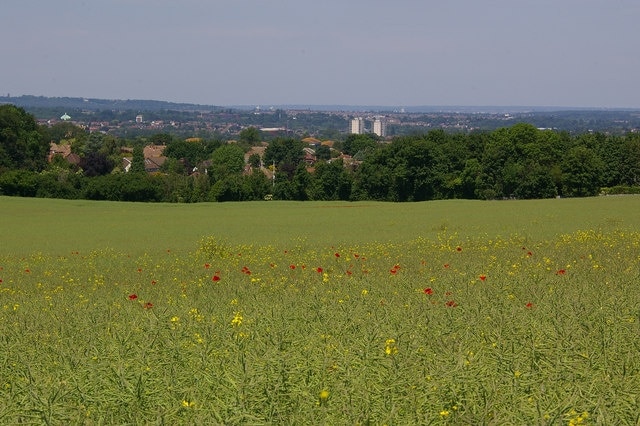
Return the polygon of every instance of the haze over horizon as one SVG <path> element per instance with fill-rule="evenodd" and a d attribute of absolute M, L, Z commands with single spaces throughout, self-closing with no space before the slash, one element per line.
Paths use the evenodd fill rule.
<path fill-rule="evenodd" d="M 640 85 L 637 80 L 640 3 L 635 0 L 492 0 L 481 2 L 470 0 L 431 1 L 417 0 L 332 0 L 318 1 L 254 0 L 221 1 L 113 0 L 95 3 L 88 0 L 6 0 L 0 19 L 0 35 L 5 42 L 0 45 L 0 94 L 115 99 L 147 99 L 208 105 L 379 105 L 391 106 L 454 105 L 546 106 L 600 108 L 640 108 Z"/>

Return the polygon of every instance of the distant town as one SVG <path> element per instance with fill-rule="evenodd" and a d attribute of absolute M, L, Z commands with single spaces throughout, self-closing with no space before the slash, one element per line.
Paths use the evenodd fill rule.
<path fill-rule="evenodd" d="M 139 100 L 109 100 L 78 98 L 55 98 L 36 96 L 15 96 L 0 96 L 0 104 L 14 104 L 34 115 L 40 124 L 51 125 L 61 121 L 68 121 L 89 131 L 129 138 L 157 133 L 166 133 L 182 137 L 214 137 L 222 139 L 234 139 L 244 128 L 255 127 L 266 136 L 285 136 L 314 137 L 324 140 L 341 140 L 349 134 L 374 134 L 381 138 L 427 132 L 436 129 L 455 132 L 489 131 L 519 123 L 528 123 L 540 129 L 552 129 L 571 133 L 602 132 L 609 134 L 622 134 L 640 131 L 640 110 L 533 107 L 417 107 L 351 106 L 246 106 L 226 107 Z"/>

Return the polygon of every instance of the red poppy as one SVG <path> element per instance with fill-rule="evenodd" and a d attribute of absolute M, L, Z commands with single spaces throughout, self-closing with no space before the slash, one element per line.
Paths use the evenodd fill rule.
<path fill-rule="evenodd" d="M 251 272 L 247 266 L 243 266 L 242 270 L 242 274 L 243 273 L 247 275 L 251 275 Z"/>
<path fill-rule="evenodd" d="M 205 269 L 209 269 L 210 268 L 210 264 L 209 263 L 205 263 L 204 265 Z"/>
<path fill-rule="evenodd" d="M 319 267 L 317 269 L 316 267 L 316 272 L 321 274 L 323 272 L 323 268 Z"/>
<path fill-rule="evenodd" d="M 445 305 L 448 307 L 457 307 L 458 305 L 454 300 L 450 300 L 445 303 Z"/>
<path fill-rule="evenodd" d="M 566 270 L 564 269 L 559 269 L 556 273 L 556 275 L 564 275 L 566 274 Z"/>
<path fill-rule="evenodd" d="M 31 272 L 30 269 L 25 269 L 25 273 L 30 273 Z"/>
<path fill-rule="evenodd" d="M 143 269 L 139 268 L 138 267 L 137 272 L 142 272 L 142 270 Z"/>
<path fill-rule="evenodd" d="M 351 276 L 352 275 L 352 271 L 348 270 L 346 271 L 346 275 Z"/>
<path fill-rule="evenodd" d="M 152 280 L 151 283 L 152 285 L 156 285 L 157 283 L 157 281 L 156 280 Z"/>
<path fill-rule="evenodd" d="M 130 294 L 128 297 L 129 300 L 133 301 L 137 299 L 139 297 L 135 294 Z"/>
<path fill-rule="evenodd" d="M 428 295 L 432 295 L 434 291 L 433 290 L 432 288 L 425 288 L 424 291 L 424 293 Z"/>
<path fill-rule="evenodd" d="M 292 264 L 288 267 L 292 270 L 295 270 L 296 269 L 296 265 Z"/>
<path fill-rule="evenodd" d="M 486 275 L 482 274 L 479 276 L 479 278 L 481 281 L 485 281 L 486 279 Z"/>
<path fill-rule="evenodd" d="M 357 258 L 355 259 L 359 258 L 359 254 L 355 253 L 353 254 L 354 258 Z"/>
<path fill-rule="evenodd" d="M 153 308 L 154 305 L 150 302 L 146 302 L 143 306 L 144 309 L 149 309 Z"/>
<path fill-rule="evenodd" d="M 216 282 L 220 281 L 220 277 L 218 275 L 214 275 L 212 278 L 213 283 L 214 282 Z"/>
<path fill-rule="evenodd" d="M 397 273 L 397 269 L 395 267 L 391 269 L 390 268 L 390 272 L 393 276 L 394 275 Z"/>
<path fill-rule="evenodd" d="M 442 266 L 447 269 L 450 267 L 449 263 L 446 263 Z"/>
<path fill-rule="evenodd" d="M 531 251 L 528 251 L 527 253 L 527 257 L 532 257 L 532 255 L 533 255 Z"/>
<path fill-rule="evenodd" d="M 530 302 L 529 302 L 525 305 L 526 307 L 526 308 L 530 309 L 534 307 L 534 304 Z"/>
<path fill-rule="evenodd" d="M 453 293 L 451 291 L 447 291 L 446 293 L 445 291 L 445 296 L 449 296 Z"/>
<path fill-rule="evenodd" d="M 337 258 L 340 258 L 340 254 L 337 252 L 333 255 Z"/>
<path fill-rule="evenodd" d="M 462 247 L 458 246 L 456 249 L 456 251 L 461 252 L 462 251 Z"/>

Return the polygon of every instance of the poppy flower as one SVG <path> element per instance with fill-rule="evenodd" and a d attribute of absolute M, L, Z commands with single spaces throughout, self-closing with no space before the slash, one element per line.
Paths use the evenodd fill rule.
<path fill-rule="evenodd" d="M 152 285 L 156 285 L 157 283 L 157 281 L 156 280 L 152 280 L 151 283 Z"/>
<path fill-rule="evenodd" d="M 135 294 L 130 294 L 128 297 L 128 299 L 132 301 L 137 300 L 138 296 Z"/>
<path fill-rule="evenodd" d="M 525 307 L 529 309 L 533 308 L 534 304 L 533 306 L 533 303 L 529 302 L 524 306 L 527 306 Z"/>
<path fill-rule="evenodd" d="M 243 273 L 247 275 L 251 275 L 251 272 L 247 266 L 243 266 L 242 270 L 242 274 Z"/>
<path fill-rule="evenodd" d="M 566 274 L 566 270 L 564 269 L 559 269 L 556 273 L 556 275 L 564 275 Z"/>
<path fill-rule="evenodd" d="M 481 281 L 485 281 L 486 279 L 486 275 L 482 274 L 479 276 L 479 278 Z"/>
<path fill-rule="evenodd" d="M 218 275 L 214 275 L 212 278 L 213 283 L 214 282 L 216 282 L 220 281 L 220 277 Z"/>
<path fill-rule="evenodd" d="M 24 273 L 25 272 L 26 273 L 30 273 L 31 272 L 30 269 L 25 269 Z"/>
<path fill-rule="evenodd" d="M 433 290 L 432 288 L 425 288 L 424 291 L 424 293 L 428 295 L 432 295 L 434 291 Z"/>
<path fill-rule="evenodd" d="M 317 267 L 316 270 L 316 272 L 321 274 L 323 272 L 323 268 L 319 267 Z"/>
<path fill-rule="evenodd" d="M 348 270 L 346 271 L 346 275 L 351 276 L 352 275 L 352 271 Z"/>
<path fill-rule="evenodd" d="M 296 265 L 292 264 L 288 267 L 292 270 L 295 270 L 296 269 Z"/>
<path fill-rule="evenodd" d="M 445 303 L 445 305 L 448 307 L 457 307 L 458 305 L 454 300 L 450 300 Z"/>
<path fill-rule="evenodd" d="M 442 266 L 446 269 L 448 269 L 450 267 L 449 263 L 446 263 Z"/>
<path fill-rule="evenodd" d="M 144 309 L 149 309 L 153 308 L 154 304 L 150 302 L 146 302 L 143 306 Z"/>
<path fill-rule="evenodd" d="M 333 255 L 337 258 L 340 258 L 340 254 L 337 252 Z"/>
<path fill-rule="evenodd" d="M 141 273 L 139 272 L 142 272 L 142 270 L 143 269 L 139 268 L 138 267 L 137 272 Z"/>
<path fill-rule="evenodd" d="M 461 252 L 462 251 L 462 247 L 458 246 L 457 245 L 456 250 L 457 252 Z"/>
<path fill-rule="evenodd" d="M 397 273 L 397 269 L 395 267 L 391 269 L 390 268 L 390 272 L 393 276 L 394 275 Z"/>
<path fill-rule="evenodd" d="M 205 269 L 209 269 L 210 268 L 210 264 L 209 263 L 205 263 L 204 265 Z"/>

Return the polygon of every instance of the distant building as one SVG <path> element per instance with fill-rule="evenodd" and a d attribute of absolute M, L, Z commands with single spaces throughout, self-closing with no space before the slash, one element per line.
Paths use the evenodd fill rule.
<path fill-rule="evenodd" d="M 380 137 L 385 137 L 386 135 L 386 121 L 382 118 L 375 118 L 373 122 L 373 133 Z"/>
<path fill-rule="evenodd" d="M 143 121 L 143 116 L 141 115 L 137 115 L 135 119 L 136 123 L 142 123 Z"/>
<path fill-rule="evenodd" d="M 60 120 L 67 121 L 71 119 L 71 117 L 66 113 L 64 113 L 60 118 L 62 119 Z"/>
<path fill-rule="evenodd" d="M 351 119 L 350 124 L 350 133 L 353 134 L 363 134 L 364 132 L 364 122 L 363 118 L 359 117 Z"/>

